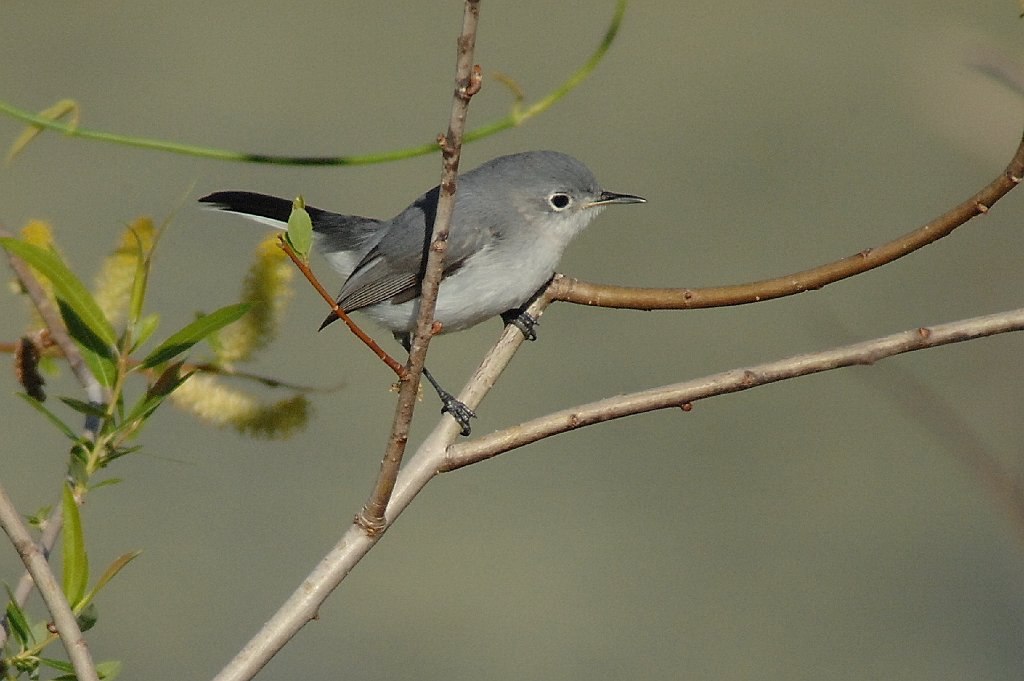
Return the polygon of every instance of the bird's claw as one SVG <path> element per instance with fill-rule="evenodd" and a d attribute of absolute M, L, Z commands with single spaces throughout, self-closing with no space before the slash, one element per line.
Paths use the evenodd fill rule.
<path fill-rule="evenodd" d="M 523 334 L 526 341 L 533 341 L 537 340 L 536 328 L 539 324 L 539 320 L 529 314 L 525 310 L 520 309 L 516 310 L 511 310 L 501 315 L 505 324 L 515 325 Z"/>
<path fill-rule="evenodd" d="M 439 394 L 443 407 L 442 405 L 441 414 L 447 413 L 451 415 L 460 426 L 462 436 L 467 437 L 471 434 L 471 430 L 470 419 L 476 418 L 476 413 L 467 406 L 449 393 Z"/>

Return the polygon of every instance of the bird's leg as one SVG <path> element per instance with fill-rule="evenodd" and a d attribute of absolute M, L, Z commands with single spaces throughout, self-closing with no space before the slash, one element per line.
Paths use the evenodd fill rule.
<path fill-rule="evenodd" d="M 554 276 L 552 276 L 528 299 L 519 307 L 507 310 L 500 315 L 503 322 L 507 325 L 511 324 L 517 327 L 523 334 L 526 341 L 533 341 L 537 340 L 537 336 L 536 329 L 539 324 L 539 320 L 527 312 L 528 308 L 539 298 L 543 295 Z"/>
<path fill-rule="evenodd" d="M 437 382 L 429 371 L 424 367 L 423 372 L 423 376 L 428 380 L 435 390 L 442 403 L 441 413 L 449 413 L 457 422 L 461 426 L 461 436 L 469 436 L 471 433 L 470 419 L 476 417 L 475 412 L 448 392 Z"/>
<path fill-rule="evenodd" d="M 471 432 L 470 418 L 476 418 L 475 412 L 443 388 L 424 365 L 423 372 L 423 377 L 427 379 L 434 389 L 442 403 L 441 414 L 449 413 L 461 427 L 461 436 L 469 436 Z M 411 334 L 395 334 L 396 338 L 409 353 L 411 347 Z"/>
<path fill-rule="evenodd" d="M 516 326 L 523 334 L 525 339 L 529 341 L 533 341 L 537 340 L 536 328 L 540 321 L 526 312 L 526 306 L 523 307 L 512 309 L 501 314 L 501 318 L 506 325 L 510 324 Z"/>

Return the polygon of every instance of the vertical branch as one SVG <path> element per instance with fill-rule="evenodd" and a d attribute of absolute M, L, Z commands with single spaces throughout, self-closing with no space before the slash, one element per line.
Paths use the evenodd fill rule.
<path fill-rule="evenodd" d="M 481 72 L 479 66 L 473 67 L 473 57 L 479 13 L 479 0 L 466 0 L 462 32 L 458 40 L 456 83 L 447 133 L 438 139 L 444 161 L 438 201 L 421 289 L 416 331 L 411 345 L 407 367 L 408 375 L 402 378 L 393 425 L 377 482 L 370 497 L 356 518 L 356 522 L 369 534 L 378 534 L 386 528 L 384 514 L 392 494 L 407 442 L 422 372 L 430 339 L 439 329 L 435 327 L 433 316 L 443 271 L 443 264 L 454 206 L 459 160 L 469 101 L 481 87 Z"/>

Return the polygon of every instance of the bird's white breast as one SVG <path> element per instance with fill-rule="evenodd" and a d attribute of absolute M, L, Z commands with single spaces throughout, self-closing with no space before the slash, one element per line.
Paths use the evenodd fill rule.
<path fill-rule="evenodd" d="M 507 249 L 496 252 L 494 246 L 488 246 L 469 258 L 460 269 L 444 279 L 440 287 L 434 318 L 442 324 L 442 332 L 463 330 L 525 303 L 551 276 L 561 253 L 556 250 L 540 252 L 540 249 L 519 253 L 519 257 L 509 258 Z M 361 310 L 386 328 L 396 332 L 411 331 L 415 328 L 419 298 L 399 304 L 382 303 Z"/>

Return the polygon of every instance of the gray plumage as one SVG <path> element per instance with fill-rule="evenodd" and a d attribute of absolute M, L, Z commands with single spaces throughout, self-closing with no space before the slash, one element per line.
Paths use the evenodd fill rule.
<path fill-rule="evenodd" d="M 532 151 L 496 158 L 459 177 L 455 205 L 435 314 L 444 332 L 461 330 L 523 305 L 551 277 L 567 245 L 607 204 L 644 202 L 640 197 L 603 191 L 589 169 L 571 156 L 551 151 Z M 419 288 L 439 191 L 435 186 L 392 219 L 384 221 L 308 208 L 314 228 L 314 246 L 345 279 L 337 301 L 346 312 L 358 309 L 400 337 L 414 330 L 418 310 Z M 199 200 L 204 203 L 282 228 L 286 227 L 292 201 L 248 192 L 217 192 Z"/>

